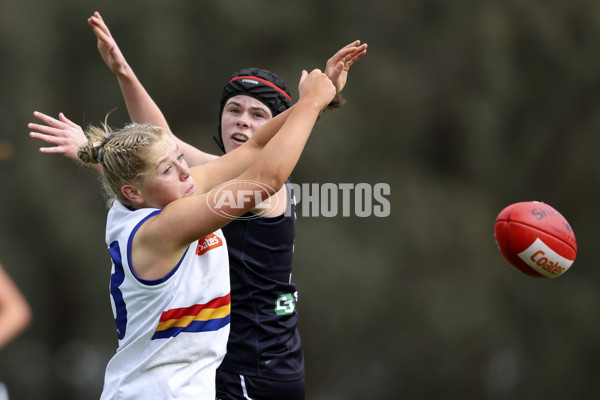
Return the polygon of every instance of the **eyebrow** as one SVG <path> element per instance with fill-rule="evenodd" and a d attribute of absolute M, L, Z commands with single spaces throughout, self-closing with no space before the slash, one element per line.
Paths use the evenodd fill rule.
<path fill-rule="evenodd" d="M 169 153 L 158 159 L 156 165 L 156 169 L 159 169 L 163 163 L 167 162 L 167 159 L 170 157 L 171 153 L 170 151 Z M 175 151 L 178 155 L 181 153 L 177 144 L 175 144 Z"/>
<path fill-rule="evenodd" d="M 264 106 L 252 106 L 248 108 L 252 110 L 256 110 L 267 111 L 268 109 L 268 107 Z M 238 107 L 243 107 L 242 104 L 235 101 L 229 101 L 231 102 L 227 103 L 226 107 L 232 105 L 234 105 Z"/>

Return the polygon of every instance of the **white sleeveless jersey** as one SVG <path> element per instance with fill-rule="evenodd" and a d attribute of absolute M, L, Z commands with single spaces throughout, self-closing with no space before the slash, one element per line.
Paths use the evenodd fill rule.
<path fill-rule="evenodd" d="M 130 264 L 132 238 L 143 222 L 159 213 L 160 209 L 143 209 L 134 211 L 116 201 L 108 214 L 106 240 L 113 263 L 110 285 L 111 303 L 116 324 L 119 346 L 116 353 L 107 365 L 101 400 L 204 399 L 215 400 L 215 372 L 224 357 L 229 332 L 230 312 L 230 292 L 228 259 L 226 243 L 220 230 L 191 244 L 177 266 L 166 276 L 158 280 L 146 281 L 135 276 Z"/>

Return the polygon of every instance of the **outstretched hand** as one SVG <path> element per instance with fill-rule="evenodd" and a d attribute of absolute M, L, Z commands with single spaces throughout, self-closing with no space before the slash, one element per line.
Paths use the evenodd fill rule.
<path fill-rule="evenodd" d="M 97 46 L 103 60 L 112 72 L 118 75 L 127 65 L 126 61 L 116 42 L 112 36 L 107 26 L 100 15 L 97 11 L 87 20 L 88 24 L 93 30 L 98 40 Z"/>
<path fill-rule="evenodd" d="M 368 45 L 365 43 L 361 44 L 360 40 L 357 40 L 345 46 L 337 52 L 326 62 L 325 73 L 333 83 L 338 94 L 342 91 L 346 84 L 349 70 L 352 65 L 366 54 Z"/>
<path fill-rule="evenodd" d="M 44 147 L 40 147 L 39 152 L 53 154 L 61 154 L 75 161 L 80 161 L 77 153 L 79 146 L 87 142 L 87 138 L 84 133 L 81 127 L 68 119 L 63 113 L 59 113 L 59 119 L 56 119 L 40 112 L 35 111 L 32 115 L 47 125 L 29 123 L 28 128 L 32 131 L 28 134 L 33 138 L 55 146 Z"/>

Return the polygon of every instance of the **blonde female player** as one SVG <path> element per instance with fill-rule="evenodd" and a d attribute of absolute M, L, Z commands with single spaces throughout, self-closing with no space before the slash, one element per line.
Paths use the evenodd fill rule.
<path fill-rule="evenodd" d="M 85 163 L 102 165 L 105 188 L 114 200 L 107 217 L 106 241 L 113 264 L 110 285 L 111 298 L 119 342 L 118 350 L 107 366 L 102 399 L 215 399 L 215 373 L 225 354 L 230 320 L 230 292 L 226 243 L 220 229 L 231 221 L 231 217 L 242 215 L 279 190 L 296 164 L 318 116 L 335 95 L 335 87 L 324 73 L 315 70 L 309 74 L 303 71 L 299 86 L 300 98 L 294 106 L 263 126 L 244 148 L 201 166 L 189 168 L 178 146 L 169 131 L 150 125 L 131 124 L 113 133 L 107 126 L 89 129 L 89 142 L 78 149 L 79 158 Z"/>

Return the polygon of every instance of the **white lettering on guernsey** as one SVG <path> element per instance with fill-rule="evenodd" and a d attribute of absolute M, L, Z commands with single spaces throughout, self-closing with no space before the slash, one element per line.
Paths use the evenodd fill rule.
<path fill-rule="evenodd" d="M 560 275 L 568 270 L 574 261 L 561 256 L 544 243 L 541 239 L 537 238 L 531 245 L 529 248 L 518 254 L 518 255 L 526 264 L 530 266 L 538 272 L 546 277 L 554 277 Z"/>
<path fill-rule="evenodd" d="M 242 82 L 247 83 L 258 85 L 259 83 L 258 81 L 245 78 L 246 79 L 242 79 Z"/>
<path fill-rule="evenodd" d="M 196 250 L 196 255 L 202 255 L 211 250 L 222 245 L 223 243 L 221 239 L 213 233 L 206 236 L 198 241 L 198 244 Z"/>

